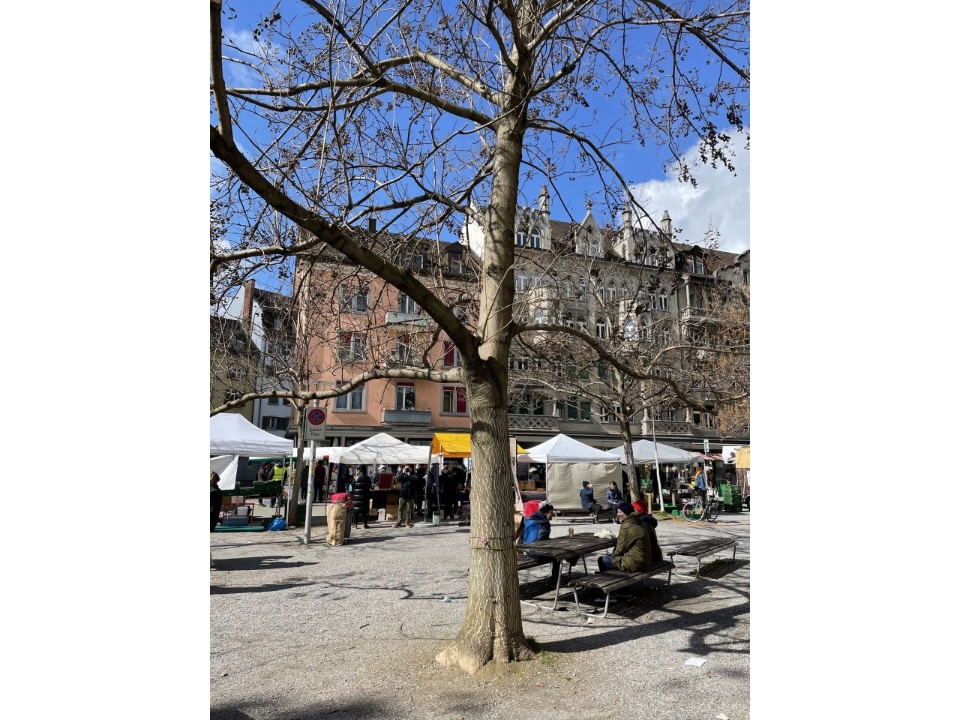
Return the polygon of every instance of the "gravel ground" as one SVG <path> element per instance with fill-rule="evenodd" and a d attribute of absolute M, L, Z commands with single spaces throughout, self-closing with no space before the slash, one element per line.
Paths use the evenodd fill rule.
<path fill-rule="evenodd" d="M 459 631 L 465 606 L 468 527 L 451 524 L 394 529 L 391 522 L 371 523 L 370 530 L 354 529 L 345 546 L 326 546 L 325 527 L 313 525 L 311 545 L 303 545 L 303 528 L 277 532 L 219 532 L 211 535 L 210 668 L 211 718 L 414 718 L 535 720 L 649 718 L 744 720 L 749 717 L 750 653 L 749 513 L 722 515 L 716 524 L 661 520 L 657 534 L 663 547 L 714 536 L 734 536 L 741 540 L 734 562 L 729 551 L 703 561 L 701 577 L 658 578 L 611 608 L 607 618 L 577 615 L 569 589 L 554 612 L 548 565 L 521 572 L 521 597 L 538 605 L 522 605 L 524 630 L 543 652 L 537 660 L 502 667 L 488 666 L 472 677 L 457 669 L 441 668 L 434 659 Z M 619 527 L 576 522 L 577 533 Z M 677 557 L 678 571 L 692 574 L 696 561 Z M 568 522 L 554 520 L 553 535 L 567 534 Z M 596 568 L 596 555 L 586 558 L 591 572 Z M 701 666 L 685 664 L 692 658 L 706 659 Z M 602 613 L 603 595 L 596 595 L 596 606 Z"/>

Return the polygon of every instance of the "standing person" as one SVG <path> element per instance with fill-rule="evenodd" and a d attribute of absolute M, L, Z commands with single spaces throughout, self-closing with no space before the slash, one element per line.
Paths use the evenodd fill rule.
<path fill-rule="evenodd" d="M 456 494 L 457 490 L 456 477 L 452 470 L 445 465 L 440 476 L 440 500 L 443 507 L 443 520 L 454 520 L 454 508 L 456 500 Z"/>
<path fill-rule="evenodd" d="M 307 494 L 309 470 L 309 461 L 302 463 L 300 471 L 300 500 L 305 503 Z"/>
<path fill-rule="evenodd" d="M 426 509 L 427 519 L 430 519 L 434 513 L 438 510 L 439 504 L 439 495 L 438 464 L 434 463 L 430 468 L 427 475 L 426 488 Z"/>
<path fill-rule="evenodd" d="M 317 503 L 321 502 L 325 490 L 326 476 L 326 469 L 322 460 L 318 460 L 315 465 L 314 474 L 314 491 L 313 502 Z"/>
<path fill-rule="evenodd" d="M 601 572 L 614 569 L 618 569 L 630 572 L 637 572 L 645 570 L 651 565 L 651 544 L 650 537 L 640 520 L 640 516 L 631 505 L 622 502 L 617 508 L 617 521 L 621 523 L 616 546 L 612 554 L 608 555 L 601 555 L 598 559 L 598 565 Z"/>
<path fill-rule="evenodd" d="M 255 482 L 255 484 L 266 483 L 271 480 L 269 469 L 269 463 L 264 462 L 259 465 Z M 262 494 L 258 499 L 258 503 L 260 506 L 264 506 L 263 498 Z"/>
<path fill-rule="evenodd" d="M 623 496 L 615 481 L 611 481 L 606 493 L 606 501 L 608 509 L 613 510 L 623 501 Z"/>
<path fill-rule="evenodd" d="M 355 524 L 358 519 L 362 521 L 363 528 L 369 529 L 368 523 L 369 509 L 371 493 L 371 480 L 367 472 L 366 465 L 359 465 L 358 469 L 353 481 L 352 490 L 352 496 L 355 513 L 359 513 L 359 518 L 355 518 Z"/>
<path fill-rule="evenodd" d="M 523 530 L 521 544 L 525 545 L 540 540 L 549 539 L 551 532 L 551 521 L 554 515 L 554 507 L 549 503 L 544 501 L 539 504 L 539 509 L 523 522 Z M 552 560 L 551 580 L 556 581 L 559 576 L 561 560 Z M 525 553 L 531 557 L 538 557 L 534 551 Z"/>
<path fill-rule="evenodd" d="M 409 465 L 406 465 L 401 471 L 398 477 L 399 487 L 398 510 L 398 519 L 393 527 L 401 527 L 404 523 L 408 529 L 413 527 L 412 521 L 413 503 L 415 490 L 414 485 L 416 477 L 413 473 Z"/>
<path fill-rule="evenodd" d="M 463 514 L 460 505 L 461 498 L 459 493 L 466 493 L 467 476 L 466 471 L 462 463 L 455 463 L 451 470 L 452 484 L 451 520 L 454 515 L 462 517 Z"/>
<path fill-rule="evenodd" d="M 700 496 L 703 506 L 706 507 L 707 497 L 707 489 L 706 478 L 701 467 L 697 466 L 693 478 L 694 484 L 694 488 L 698 495 Z"/>
<path fill-rule="evenodd" d="M 417 464 L 415 472 L 415 502 L 416 512 L 418 516 L 424 516 L 423 506 L 426 484 L 426 477 L 427 471 L 426 466 L 422 464 Z"/>
<path fill-rule="evenodd" d="M 580 493 L 581 505 L 586 510 L 593 516 L 594 523 L 598 522 L 600 508 L 599 504 L 595 501 L 592 483 L 588 481 L 583 481 Z"/>
<path fill-rule="evenodd" d="M 223 493 L 218 484 L 220 480 L 220 476 L 215 472 L 211 471 L 210 478 L 210 533 L 214 532 L 215 528 L 218 523 L 221 510 Z"/>

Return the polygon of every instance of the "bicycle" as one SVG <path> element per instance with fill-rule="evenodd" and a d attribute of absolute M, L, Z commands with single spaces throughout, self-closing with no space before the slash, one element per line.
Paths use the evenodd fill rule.
<path fill-rule="evenodd" d="M 715 521 L 720 512 L 723 508 L 723 499 L 715 497 L 708 500 L 705 506 L 698 495 L 696 498 L 685 503 L 682 508 L 681 513 L 686 520 L 690 522 L 699 522 L 705 518 L 709 521 Z"/>

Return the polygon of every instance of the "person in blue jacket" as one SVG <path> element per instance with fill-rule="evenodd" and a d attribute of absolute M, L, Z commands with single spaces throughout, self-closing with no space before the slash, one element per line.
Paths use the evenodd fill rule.
<path fill-rule="evenodd" d="M 615 481 L 612 480 L 606 493 L 606 498 L 607 508 L 612 510 L 616 508 L 619 504 L 623 502 L 623 496 Z"/>
<path fill-rule="evenodd" d="M 554 515 L 554 507 L 549 503 L 545 501 L 540 503 L 538 510 L 525 519 L 523 527 L 523 534 L 521 540 L 521 545 L 543 540 L 549 539 L 551 532 L 551 526 L 550 522 Z M 555 559 L 552 563 L 551 581 L 556 581 L 560 573 L 560 567 L 561 561 Z M 531 557 L 538 557 L 534 551 L 525 553 Z"/>

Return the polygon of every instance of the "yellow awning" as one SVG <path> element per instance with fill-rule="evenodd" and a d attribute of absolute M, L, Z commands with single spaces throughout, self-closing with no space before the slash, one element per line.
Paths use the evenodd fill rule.
<path fill-rule="evenodd" d="M 750 446 L 741 446 L 736 452 L 735 465 L 737 469 L 750 469 Z"/>
<path fill-rule="evenodd" d="M 444 459 L 451 458 L 462 458 L 471 457 L 472 453 L 470 437 L 470 433 L 435 433 L 432 440 L 431 451 L 433 455 L 443 455 Z M 527 452 L 517 444 L 517 450 L 518 454 Z"/>

